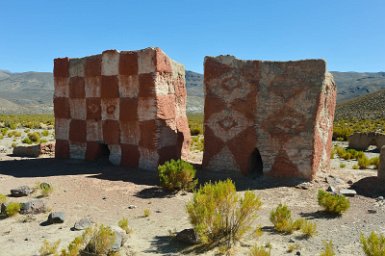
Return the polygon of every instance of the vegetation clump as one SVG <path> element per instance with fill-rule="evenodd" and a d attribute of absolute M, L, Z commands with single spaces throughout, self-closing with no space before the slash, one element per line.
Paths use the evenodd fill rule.
<path fill-rule="evenodd" d="M 237 194 L 234 183 L 229 178 L 225 181 L 219 181 L 215 183 L 207 183 L 194 192 L 193 199 L 186 206 L 190 221 L 203 244 L 210 244 L 214 243 L 225 244 L 228 249 L 243 237 L 243 236 L 250 228 L 251 224 L 257 216 L 256 214 L 262 204 L 260 198 L 250 191 L 245 191 L 243 198 Z"/>
<path fill-rule="evenodd" d="M 283 233 L 291 233 L 294 231 L 294 227 L 290 209 L 285 205 L 283 204 L 279 204 L 276 209 L 271 211 L 270 216 L 270 220 L 273 224 L 276 231 Z"/>
<path fill-rule="evenodd" d="M 249 256 L 270 256 L 271 254 L 271 249 L 267 249 L 263 246 L 253 245 L 255 246 L 251 247 L 249 254 Z"/>
<path fill-rule="evenodd" d="M 28 133 L 27 135 L 31 142 L 36 143 L 38 143 L 40 140 L 40 133 L 36 132 L 30 132 L 32 133 Z"/>
<path fill-rule="evenodd" d="M 7 200 L 7 196 L 3 194 L 0 194 L 0 204 L 2 204 L 6 202 Z"/>
<path fill-rule="evenodd" d="M 381 256 L 385 255 L 385 236 L 382 234 L 378 234 L 375 232 L 371 232 L 371 234 L 367 237 L 366 237 L 362 234 L 361 233 L 360 239 L 361 245 L 364 252 L 366 256 Z"/>
<path fill-rule="evenodd" d="M 330 193 L 323 190 L 319 190 L 318 193 L 318 204 L 323 207 L 326 212 L 328 212 L 340 215 L 344 212 L 349 209 L 350 205 L 350 201 L 344 196 Z"/>
<path fill-rule="evenodd" d="M 324 243 L 324 248 L 320 255 L 321 256 L 335 256 L 335 251 L 334 253 L 333 245 L 332 241 L 326 242 L 325 240 Z"/>
<path fill-rule="evenodd" d="M 15 202 L 11 202 L 7 204 L 5 208 L 5 212 L 8 217 L 11 217 L 19 213 L 21 208 L 20 203 Z"/>
<path fill-rule="evenodd" d="M 122 218 L 120 221 L 119 219 L 118 226 L 121 228 L 127 233 L 125 234 L 130 234 L 132 231 L 133 230 L 129 227 L 128 220 L 127 218 Z"/>
<path fill-rule="evenodd" d="M 58 240 L 55 242 L 51 243 L 47 240 L 45 240 L 44 239 L 43 244 L 39 250 L 40 256 L 57 255 L 57 250 L 61 241 L 59 240 Z"/>
<path fill-rule="evenodd" d="M 180 159 L 178 160 L 171 160 L 166 162 L 158 167 L 158 172 L 161 186 L 165 189 L 170 191 L 174 191 L 183 190 L 189 191 L 196 187 L 197 181 L 195 178 L 196 172 L 195 168 L 190 164 Z"/>

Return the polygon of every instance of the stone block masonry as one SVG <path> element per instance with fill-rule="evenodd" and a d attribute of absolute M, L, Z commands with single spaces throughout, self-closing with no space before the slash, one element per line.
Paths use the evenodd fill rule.
<path fill-rule="evenodd" d="M 124 51 L 108 50 L 99 55 L 76 59 L 60 58 L 54 60 L 54 79 L 55 83 L 54 102 L 56 145 L 56 157 L 94 160 L 104 155 L 108 155 L 110 160 L 113 164 L 152 170 L 156 170 L 158 165 L 170 159 L 175 159 L 188 155 L 189 145 L 191 140 L 186 113 L 186 95 L 184 67 L 170 59 L 165 53 L 158 48 L 148 48 L 140 51 Z"/>
<path fill-rule="evenodd" d="M 205 100 L 204 132 L 205 142 L 204 146 L 203 167 L 208 170 L 215 171 L 227 171 L 240 172 L 247 175 L 260 175 L 264 174 L 281 177 L 296 177 L 311 179 L 318 170 L 329 167 L 334 113 L 336 101 L 336 88 L 332 75 L 326 71 L 326 63 L 322 60 L 310 60 L 283 62 L 255 61 L 242 61 L 231 56 L 205 57 L 204 70 Z"/>

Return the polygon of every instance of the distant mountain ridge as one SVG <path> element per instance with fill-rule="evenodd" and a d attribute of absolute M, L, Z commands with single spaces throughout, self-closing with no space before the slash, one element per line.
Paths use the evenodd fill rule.
<path fill-rule="evenodd" d="M 0 70 L 0 113 L 52 113 L 53 108 L 52 104 L 53 90 L 53 75 L 49 72 L 33 72 L 13 73 L 8 71 Z M 385 88 L 385 72 L 372 73 L 368 72 L 363 73 L 357 72 L 332 72 L 337 85 L 337 102 L 341 103 L 357 97 L 375 92 Z M 204 101 L 203 78 L 202 74 L 190 71 L 186 71 L 186 83 L 188 99 L 187 100 L 187 111 L 195 113 L 203 112 Z"/>

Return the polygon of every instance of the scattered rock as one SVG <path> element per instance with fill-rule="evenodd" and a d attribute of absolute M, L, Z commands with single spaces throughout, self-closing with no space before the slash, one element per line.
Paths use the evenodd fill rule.
<path fill-rule="evenodd" d="M 384 197 L 382 196 L 380 196 L 376 198 L 376 201 L 383 201 L 384 199 Z"/>
<path fill-rule="evenodd" d="M 313 184 L 310 182 L 306 182 L 302 183 L 296 186 L 296 188 L 307 190 L 312 187 Z"/>
<path fill-rule="evenodd" d="M 23 214 L 35 214 L 42 213 L 46 211 L 46 206 L 43 200 L 32 200 L 32 201 L 24 203 L 21 203 L 21 208 L 20 213 Z"/>
<path fill-rule="evenodd" d="M 65 213 L 63 212 L 53 212 L 49 214 L 47 222 L 50 224 L 60 223 L 64 223 L 65 215 Z"/>
<path fill-rule="evenodd" d="M 12 198 L 13 197 L 19 197 L 26 196 L 30 195 L 33 191 L 33 189 L 28 186 L 22 186 L 15 189 L 12 189 L 10 190 Z"/>
<path fill-rule="evenodd" d="M 80 221 L 75 222 L 73 229 L 76 230 L 83 230 L 89 227 L 93 224 L 93 221 L 91 219 L 87 218 L 83 218 L 79 220 Z"/>
<path fill-rule="evenodd" d="M 121 228 L 117 226 L 112 226 L 110 227 L 115 234 L 115 239 L 114 243 L 111 248 L 112 251 L 119 251 L 120 249 L 124 244 L 127 240 L 127 235 L 125 231 Z"/>
<path fill-rule="evenodd" d="M 347 183 L 347 184 L 352 185 L 354 182 L 351 180 L 350 179 Z"/>
<path fill-rule="evenodd" d="M 130 205 L 129 204 L 128 209 L 134 209 L 138 207 L 134 205 Z"/>
<path fill-rule="evenodd" d="M 7 148 L 5 147 L 0 145 L 0 153 L 7 153 Z"/>
<path fill-rule="evenodd" d="M 377 210 L 372 209 L 368 209 L 368 213 L 373 214 L 377 213 Z"/>
<path fill-rule="evenodd" d="M 13 149 L 13 154 L 14 156 L 25 157 L 37 157 L 43 154 L 48 155 L 53 155 L 55 151 L 55 143 L 51 142 L 47 143 L 29 146 L 18 146 Z"/>
<path fill-rule="evenodd" d="M 177 233 L 176 237 L 176 241 L 177 240 L 184 243 L 189 244 L 197 244 L 199 243 L 199 239 L 194 230 L 195 229 L 185 229 Z"/>
<path fill-rule="evenodd" d="M 330 185 L 329 186 L 326 191 L 333 193 L 336 193 L 336 188 L 335 190 L 334 186 Z"/>
<path fill-rule="evenodd" d="M 351 189 L 341 189 L 340 192 L 340 194 L 346 196 L 351 197 L 353 197 L 358 194 L 357 193 L 355 190 Z"/>

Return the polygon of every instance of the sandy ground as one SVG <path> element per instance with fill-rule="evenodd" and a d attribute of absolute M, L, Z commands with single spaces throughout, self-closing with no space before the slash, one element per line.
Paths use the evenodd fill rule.
<path fill-rule="evenodd" d="M 51 158 L 18 158 L 0 153 L 0 193 L 9 194 L 10 189 L 23 185 L 33 186 L 38 182 L 46 182 L 53 185 L 54 191 L 49 197 L 44 199 L 52 211 L 64 211 L 66 215 L 65 223 L 40 227 L 40 223 L 46 220 L 49 213 L 35 215 L 36 219 L 30 222 L 22 223 L 23 215 L 0 220 L 0 256 L 21 256 L 36 255 L 44 240 L 52 241 L 61 240 L 61 247 L 65 247 L 75 237 L 82 232 L 70 230 L 76 221 L 84 217 L 90 217 L 97 223 L 116 225 L 119 219 L 126 216 L 133 231 L 121 255 L 216 255 L 219 250 L 202 251 L 180 244 L 170 236 L 170 231 L 178 231 L 191 227 L 185 208 L 186 203 L 192 198 L 192 193 L 172 195 L 163 192 L 158 186 L 158 180 L 154 173 L 111 166 L 105 159 L 95 163 L 71 160 L 58 160 Z M 359 238 L 361 232 L 368 234 L 371 230 L 385 232 L 385 208 L 376 204 L 376 196 L 384 195 L 383 186 L 376 178 L 376 170 L 352 170 L 350 161 L 345 168 L 340 168 L 340 159 L 332 159 L 332 168 L 329 173 L 322 172 L 310 183 L 294 180 L 273 180 L 267 177 L 252 179 L 245 177 L 233 177 L 240 194 L 247 189 L 254 190 L 261 198 L 264 204 L 259 213 L 259 217 L 253 227 L 261 226 L 265 233 L 258 239 L 248 235 L 236 247 L 235 255 L 248 255 L 249 248 L 255 244 L 263 245 L 270 242 L 272 248 L 271 255 L 293 255 L 298 251 L 303 255 L 319 255 L 325 240 L 333 240 L 337 255 L 364 255 L 360 247 Z M 351 199 L 351 207 L 341 218 L 329 218 L 322 213 L 316 198 L 318 189 L 329 187 L 325 179 L 331 175 L 337 179 L 341 187 L 349 187 L 351 183 L 360 194 Z M 280 203 L 286 203 L 292 211 L 295 219 L 300 216 L 317 222 L 317 233 L 314 238 L 304 239 L 299 232 L 284 236 L 273 231 L 268 213 Z M 198 170 L 200 182 L 217 179 L 217 177 Z M 291 253 L 287 253 L 288 246 L 293 243 L 298 244 L 300 248 Z M 32 195 L 28 197 L 12 198 L 13 201 L 25 202 L 37 196 Z M 191 158 L 197 163 L 203 154 L 195 152 Z M 144 209 L 149 209 L 152 214 L 148 217 L 143 217 Z M 129 205 L 135 205 L 136 209 L 129 209 Z M 375 210 L 377 213 L 369 213 L 368 210 Z"/>

